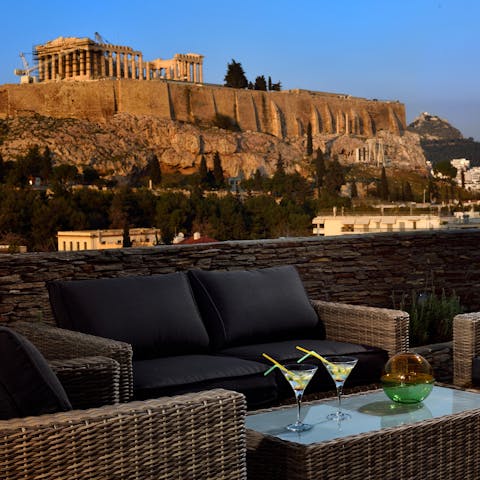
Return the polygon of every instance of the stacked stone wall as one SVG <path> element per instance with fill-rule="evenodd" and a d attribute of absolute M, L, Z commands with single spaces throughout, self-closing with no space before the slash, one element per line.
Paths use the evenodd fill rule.
<path fill-rule="evenodd" d="M 392 308 L 394 296 L 398 300 L 403 292 L 408 294 L 414 289 L 420 292 L 431 279 L 438 289 L 455 290 L 468 311 L 480 310 L 480 267 L 480 230 L 438 231 L 386 234 L 369 234 L 337 237 L 228 242 L 200 245 L 170 246 L 118 250 L 0 255 L 0 322 L 7 323 L 19 319 L 53 321 L 45 282 L 58 279 L 80 279 L 159 274 L 196 268 L 205 269 L 231 269 L 262 268 L 277 265 L 291 264 L 296 266 L 311 298 Z"/>
<path fill-rule="evenodd" d="M 271 134 L 281 138 L 291 138 L 303 135 L 309 122 L 313 127 L 313 133 L 349 133 L 368 137 L 383 129 L 399 135 L 405 128 L 406 124 L 404 105 L 398 102 L 382 102 L 347 96 L 304 91 L 266 92 L 236 89 L 179 82 L 155 81 L 145 82 L 124 79 L 120 80 L 97 80 L 78 82 L 50 82 L 34 84 L 0 86 L 0 118 L 38 114 L 59 118 L 75 118 L 106 122 L 116 113 L 130 113 L 136 115 L 147 115 L 186 122 L 212 122 L 218 113 L 234 120 L 241 129 Z"/>

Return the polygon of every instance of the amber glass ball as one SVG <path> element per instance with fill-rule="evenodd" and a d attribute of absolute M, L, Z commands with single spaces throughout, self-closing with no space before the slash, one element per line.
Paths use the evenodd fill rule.
<path fill-rule="evenodd" d="M 423 401 L 431 392 L 434 384 L 433 369 L 427 360 L 419 354 L 413 353 L 400 353 L 393 356 L 386 364 L 381 379 L 383 390 L 390 399 L 396 402 L 403 403 L 417 403 Z"/>

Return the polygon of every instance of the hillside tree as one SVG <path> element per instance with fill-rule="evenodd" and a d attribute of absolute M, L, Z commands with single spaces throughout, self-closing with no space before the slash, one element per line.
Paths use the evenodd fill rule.
<path fill-rule="evenodd" d="M 383 200 L 389 200 L 390 195 L 389 188 L 388 179 L 387 179 L 385 167 L 383 166 L 382 168 L 380 181 L 378 189 L 378 196 Z"/>
<path fill-rule="evenodd" d="M 224 79 L 225 83 L 225 86 L 234 88 L 245 89 L 248 85 L 248 81 L 242 66 L 240 62 L 236 62 L 233 58 L 231 62 L 227 66 L 227 72 Z"/>
<path fill-rule="evenodd" d="M 158 158 L 155 154 L 151 154 L 148 159 L 146 171 L 147 177 L 151 180 L 153 185 L 159 185 L 162 180 L 162 174 L 160 164 Z"/>
<path fill-rule="evenodd" d="M 267 89 L 267 83 L 264 76 L 262 75 L 256 77 L 254 87 L 255 90 L 266 91 Z"/>
<path fill-rule="evenodd" d="M 317 148 L 315 157 L 313 162 L 315 181 L 315 185 L 318 191 L 318 193 L 323 186 L 325 177 L 326 169 L 324 157 L 322 150 L 319 148 Z"/>
<path fill-rule="evenodd" d="M 325 176 L 325 188 L 328 194 L 333 195 L 337 195 L 340 191 L 342 186 L 345 182 L 345 176 L 344 171 L 342 167 L 339 162 L 337 157 L 333 157 L 335 158 L 329 163 Z"/>
<path fill-rule="evenodd" d="M 214 154 L 213 159 L 213 174 L 215 187 L 220 188 L 221 188 L 225 186 L 225 182 L 223 169 L 221 163 L 221 159 L 219 154 L 217 150 Z"/>

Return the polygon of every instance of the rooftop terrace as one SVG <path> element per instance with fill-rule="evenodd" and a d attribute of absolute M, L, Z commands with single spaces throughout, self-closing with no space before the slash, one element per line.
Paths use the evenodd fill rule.
<path fill-rule="evenodd" d="M 221 269 L 259 268 L 277 265 L 291 264 L 297 267 L 310 297 L 316 299 L 391 308 L 394 298 L 397 302 L 402 293 L 423 289 L 432 284 L 438 289 L 455 290 L 468 311 L 480 310 L 480 297 L 477 293 L 480 288 L 480 230 L 462 230 L 386 233 L 328 237 L 291 238 L 272 240 L 222 242 L 210 244 L 180 245 L 111 250 L 0 255 L 0 322 L 7 323 L 16 320 L 35 320 L 40 318 L 53 324 L 45 281 L 57 279 L 77 279 L 157 274 L 194 268 L 214 270 Z"/>

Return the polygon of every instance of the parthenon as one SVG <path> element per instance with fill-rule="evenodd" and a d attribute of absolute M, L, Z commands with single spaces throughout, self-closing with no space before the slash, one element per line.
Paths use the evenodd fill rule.
<path fill-rule="evenodd" d="M 99 43 L 88 38 L 60 37 L 56 39 L 35 47 L 38 70 L 38 81 L 45 82 L 63 80 L 89 80 L 105 78 L 147 80 L 164 79 L 199 83 L 203 83 L 203 55 L 191 53 L 183 54 L 175 54 L 172 59 L 164 60 L 159 58 L 151 61 L 145 61 L 141 52 L 133 50 L 131 47 L 114 45 L 107 43 Z"/>

